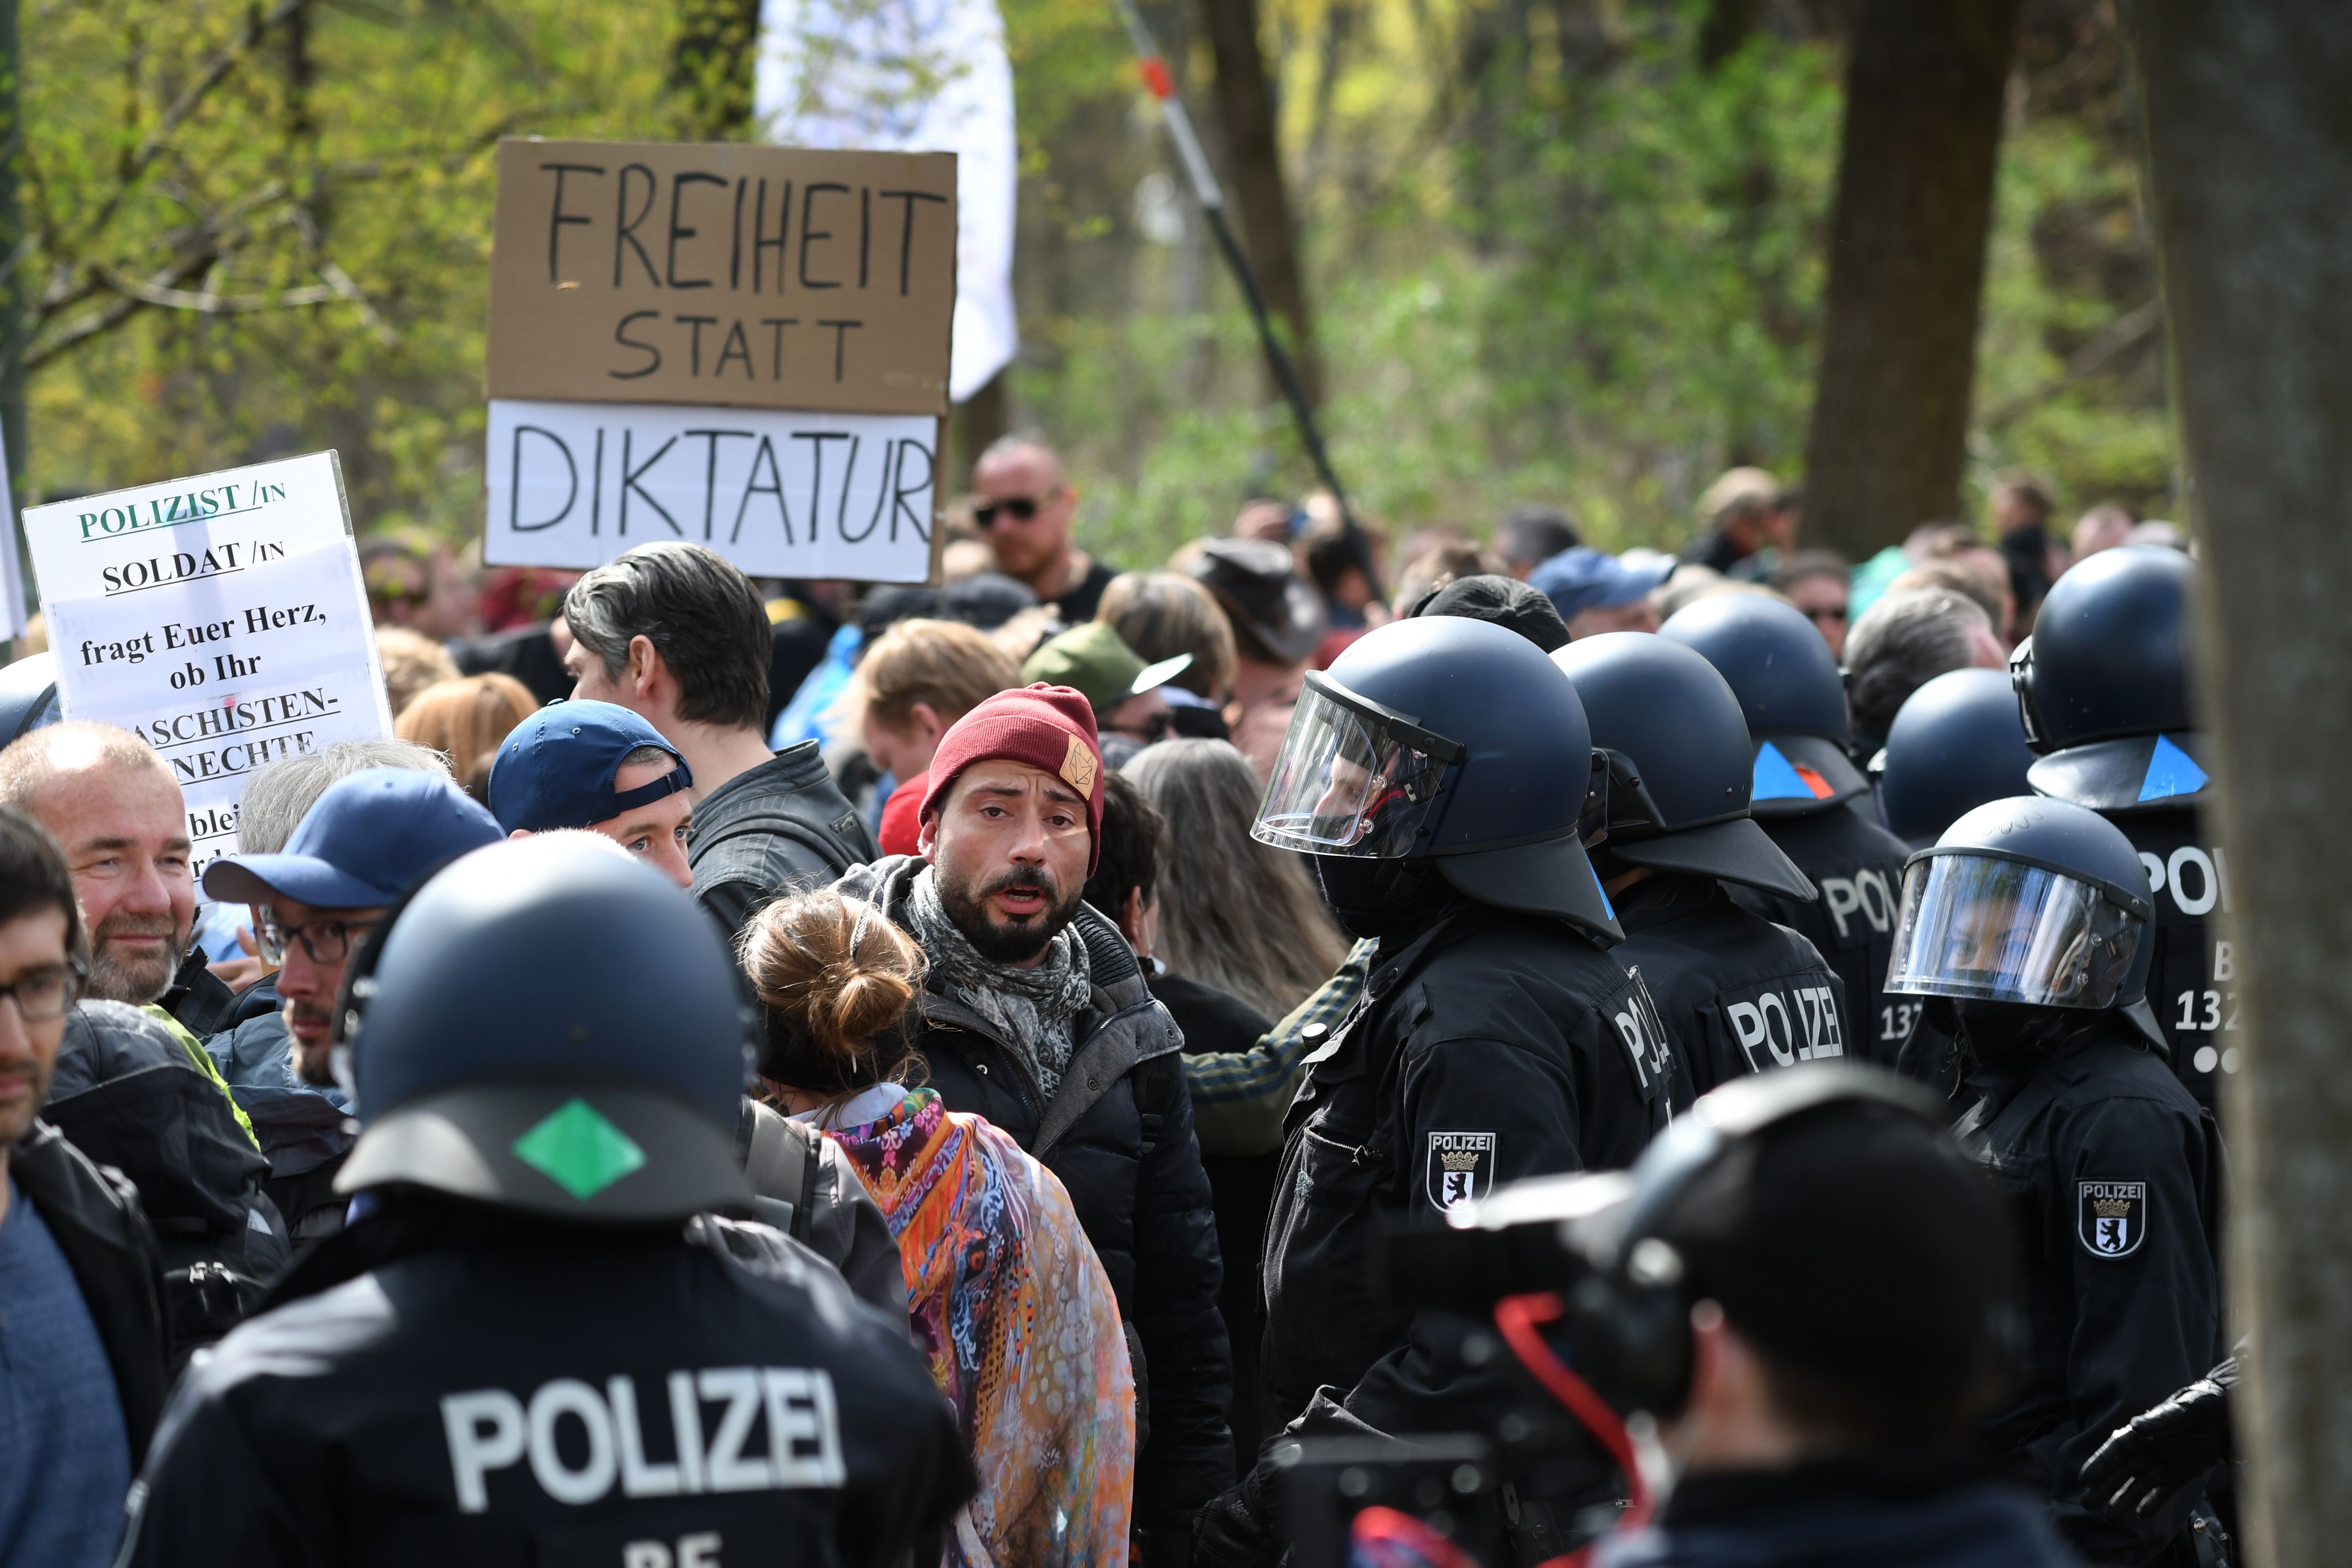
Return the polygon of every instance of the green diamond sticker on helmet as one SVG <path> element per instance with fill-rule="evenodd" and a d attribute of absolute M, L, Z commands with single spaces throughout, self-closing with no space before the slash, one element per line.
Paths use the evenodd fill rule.
<path fill-rule="evenodd" d="M 574 1098 L 537 1123 L 511 1145 L 516 1156 L 548 1177 L 583 1203 L 647 1163 L 647 1156 L 635 1142 L 583 1099 Z"/>

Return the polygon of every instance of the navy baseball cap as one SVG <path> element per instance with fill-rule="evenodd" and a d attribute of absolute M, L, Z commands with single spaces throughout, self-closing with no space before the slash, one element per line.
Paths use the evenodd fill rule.
<path fill-rule="evenodd" d="M 1529 573 L 1528 583 L 1549 597 L 1563 622 L 1586 610 L 1619 606 L 1641 598 L 1670 576 L 1676 563 L 1669 559 L 1642 567 L 1630 566 L 1619 558 L 1588 546 L 1576 546 L 1547 560 Z"/>
<path fill-rule="evenodd" d="M 263 905 L 280 896 L 326 910 L 390 906 L 421 879 L 455 858 L 505 837 L 492 816 L 444 775 L 404 768 L 379 767 L 356 772 L 330 786 L 305 815 L 281 854 L 226 857 L 208 867 L 204 878 L 205 893 L 217 901 Z"/>
<path fill-rule="evenodd" d="M 619 705 L 587 700 L 565 700 L 547 705 L 517 727 L 500 746 L 488 783 L 490 808 L 501 828 L 509 833 L 584 828 L 692 786 L 692 774 L 682 754 L 641 715 Z M 629 753 L 646 747 L 658 748 L 676 759 L 676 769 L 651 783 L 624 793 L 615 789 L 619 768 Z"/>

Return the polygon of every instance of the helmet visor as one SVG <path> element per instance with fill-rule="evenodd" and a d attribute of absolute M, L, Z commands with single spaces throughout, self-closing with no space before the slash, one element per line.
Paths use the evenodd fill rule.
<path fill-rule="evenodd" d="M 2044 868 L 1990 856 L 1956 853 L 1925 855 L 1908 867 L 1894 954 L 1885 987 L 1890 992 L 2015 1002 L 2048 1006 L 2100 1009 L 2115 1005 L 2143 934 L 2144 922 L 2094 885 Z"/>
<path fill-rule="evenodd" d="M 1436 812 L 1446 768 L 1463 755 L 1463 747 L 1348 692 L 1318 673 L 1309 673 L 1306 680 L 1252 834 L 1263 843 L 1303 853 L 1397 859 L 1413 852 Z"/>

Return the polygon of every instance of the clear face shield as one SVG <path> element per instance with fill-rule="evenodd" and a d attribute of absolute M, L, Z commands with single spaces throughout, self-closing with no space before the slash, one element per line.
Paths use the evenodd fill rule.
<path fill-rule="evenodd" d="M 1923 856 L 1908 867 L 1887 991 L 2095 1010 L 2116 1005 L 2145 933 L 2147 921 L 2097 885 L 2021 861 L 1963 852 Z"/>
<path fill-rule="evenodd" d="M 1319 672 L 1309 672 L 1251 835 L 1260 842 L 1301 853 L 1397 859 L 1412 854 L 1433 825 L 1447 769 L 1466 755 L 1464 746 L 1346 690 Z"/>

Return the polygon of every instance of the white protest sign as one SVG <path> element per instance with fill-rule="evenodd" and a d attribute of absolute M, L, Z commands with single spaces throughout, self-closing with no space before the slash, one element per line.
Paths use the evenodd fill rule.
<path fill-rule="evenodd" d="M 387 736 L 392 729 L 337 455 L 331 451 L 26 510 L 22 523 L 39 580 L 65 717 L 112 723 L 140 734 L 170 763 L 185 796 L 195 870 L 236 848 L 237 806 L 251 773 L 268 763 L 341 741 Z"/>
<path fill-rule="evenodd" d="M 745 408 L 495 400 L 489 405 L 486 563 L 591 568 L 639 543 L 680 540 L 710 546 L 749 575 L 883 582 L 922 582 L 931 568 L 939 420 L 926 416 L 791 412 Z"/>

